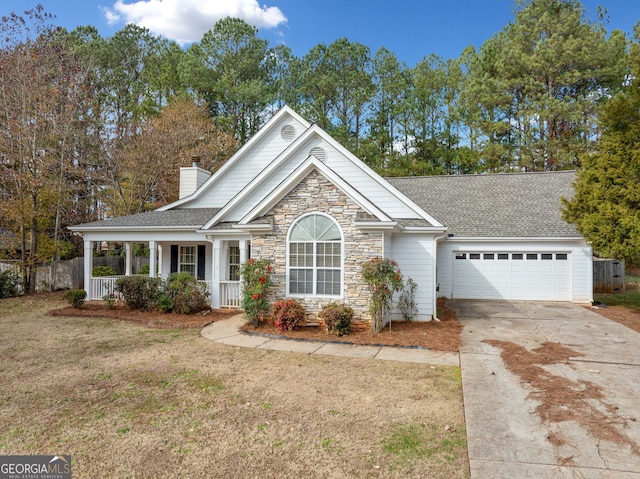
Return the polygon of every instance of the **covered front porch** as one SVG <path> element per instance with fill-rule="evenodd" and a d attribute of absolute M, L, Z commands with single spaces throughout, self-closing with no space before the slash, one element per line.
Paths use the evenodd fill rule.
<path fill-rule="evenodd" d="M 209 236 L 198 235 L 194 238 L 189 238 L 158 240 L 142 238 L 129 238 L 123 242 L 110 238 L 84 238 L 84 272 L 87 300 L 101 300 L 115 294 L 115 284 L 119 278 L 141 273 L 134 271 L 133 251 L 135 244 L 148 245 L 148 271 L 141 275 L 166 279 L 173 272 L 187 272 L 197 278 L 198 282 L 205 285 L 211 296 L 211 308 L 241 308 L 241 298 L 239 270 L 241 265 L 250 257 L 250 240 L 246 238 L 227 238 L 221 239 Z M 94 256 L 97 246 L 106 241 L 114 243 L 121 247 L 121 253 L 124 257 L 124 265 L 118 274 L 106 276 L 94 276 Z"/>

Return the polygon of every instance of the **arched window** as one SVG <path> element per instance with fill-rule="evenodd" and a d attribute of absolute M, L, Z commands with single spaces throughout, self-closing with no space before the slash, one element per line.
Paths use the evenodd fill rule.
<path fill-rule="evenodd" d="M 292 295 L 317 295 L 340 296 L 342 289 L 342 237 L 340 229 L 336 222 L 330 217 L 320 214 L 311 214 L 301 218 L 294 223 L 289 231 L 288 248 L 288 293 Z"/>

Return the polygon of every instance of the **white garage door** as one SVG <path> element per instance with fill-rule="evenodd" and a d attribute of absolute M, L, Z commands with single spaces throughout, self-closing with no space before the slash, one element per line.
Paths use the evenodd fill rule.
<path fill-rule="evenodd" d="M 512 253 L 490 252 L 459 252 L 454 254 L 453 297 L 463 299 L 496 299 L 529 300 L 571 301 L 570 254 L 555 252 L 526 252 Z"/>

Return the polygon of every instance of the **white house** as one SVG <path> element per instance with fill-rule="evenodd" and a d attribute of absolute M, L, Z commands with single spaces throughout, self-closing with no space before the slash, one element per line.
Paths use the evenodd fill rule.
<path fill-rule="evenodd" d="M 112 279 L 91 278 L 93 242 L 112 241 L 125 243 L 127 274 L 131 273 L 131 244 L 147 241 L 151 250 L 149 274 L 165 277 L 175 271 L 188 271 L 210 286 L 213 308 L 239 306 L 239 266 L 250 257 L 272 259 L 277 276 L 276 297 L 298 298 L 312 314 L 331 301 L 350 305 L 360 319 L 368 319 L 367 291 L 360 276 L 362 264 L 377 256 L 396 260 L 404 276 L 417 282 L 418 320 L 430 320 L 436 313 L 436 297 L 454 298 L 569 301 L 588 304 L 592 299 L 592 250 L 575 228 L 560 218 L 561 197 L 571 197 L 574 172 L 563 172 L 392 178 L 380 177 L 319 127 L 309 123 L 289 107 L 284 107 L 213 176 L 196 165 L 181 169 L 179 200 L 154 211 L 79 225 L 69 228 L 84 236 L 86 288 L 90 299 L 100 299 Z"/>

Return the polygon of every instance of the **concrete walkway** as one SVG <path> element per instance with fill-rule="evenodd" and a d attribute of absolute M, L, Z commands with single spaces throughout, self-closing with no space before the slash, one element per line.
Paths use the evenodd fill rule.
<path fill-rule="evenodd" d="M 242 334 L 238 329 L 244 322 L 242 315 L 237 315 L 228 319 L 214 322 L 204 327 L 201 332 L 203 337 L 226 345 L 309 354 L 378 359 L 383 360 L 454 366 L 459 367 L 459 354 L 455 353 L 406 348 L 373 346 L 357 346 L 332 342 L 301 341 L 285 339 L 276 339 L 255 335 Z"/>
<path fill-rule="evenodd" d="M 535 478 L 640 479 L 640 334 L 580 306 L 566 303 L 468 301 L 453 301 L 448 304 L 464 324 L 462 345 L 460 353 L 471 475 L 471 479 Z M 485 343 L 485 338 L 513 342 L 531 351 L 546 341 L 561 343 L 580 354 L 567 362 L 545 365 L 544 369 L 555 376 L 570 380 L 574 385 L 568 392 L 572 394 L 587 387 L 586 381 L 599 386 L 603 394 L 602 399 L 590 399 L 580 405 L 592 410 L 594 418 L 601 412 L 610 418 L 610 424 L 629 441 L 623 445 L 596 438 L 593 432 L 573 421 L 544 423 L 535 409 L 539 402 L 528 398 L 531 389 L 506 368 L 500 355 L 501 349 Z M 548 438 L 562 438 L 554 446 Z"/>

